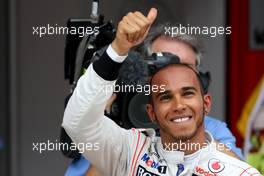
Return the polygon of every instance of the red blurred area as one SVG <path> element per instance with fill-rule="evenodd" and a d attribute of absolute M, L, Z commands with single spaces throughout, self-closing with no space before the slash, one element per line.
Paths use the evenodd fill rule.
<path fill-rule="evenodd" d="M 228 26 L 232 26 L 232 33 L 229 37 L 227 41 L 228 41 L 227 73 L 227 105 L 226 103 L 227 111 L 227 121 L 234 135 L 236 136 L 238 144 L 241 147 L 243 144 L 243 140 L 242 136 L 238 133 L 237 126 L 238 119 L 239 119 L 243 108 L 248 99 L 264 73 L 264 49 L 260 50 L 252 50 L 249 45 L 250 6 L 250 0 L 230 0 L 228 6 L 229 4 L 229 11 L 227 22 L 228 20 Z M 263 16 L 258 19 L 263 20 Z"/>

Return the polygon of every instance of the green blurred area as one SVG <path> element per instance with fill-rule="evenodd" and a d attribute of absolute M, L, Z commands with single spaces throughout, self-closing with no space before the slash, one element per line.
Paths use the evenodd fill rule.
<path fill-rule="evenodd" d="M 257 153 L 252 153 L 248 154 L 247 161 L 248 163 L 260 171 L 261 174 L 264 174 L 264 153 L 260 153 L 261 152 Z"/>

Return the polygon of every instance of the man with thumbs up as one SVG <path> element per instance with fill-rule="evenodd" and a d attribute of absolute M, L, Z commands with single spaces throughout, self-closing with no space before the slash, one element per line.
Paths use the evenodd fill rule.
<path fill-rule="evenodd" d="M 139 12 L 130 13 L 119 22 L 116 37 L 101 58 L 90 65 L 86 73 L 79 80 L 76 88 L 66 107 L 62 125 L 68 134 L 76 144 L 86 144 L 97 143 L 99 149 L 82 149 L 83 155 L 91 161 L 103 175 L 124 176 L 130 175 L 135 176 L 150 176 L 171 175 L 175 176 L 192 175 L 240 175 L 249 174 L 260 175 L 256 170 L 245 163 L 229 156 L 217 150 L 217 144 L 210 133 L 205 131 L 203 122 L 205 114 L 209 113 L 211 106 L 211 100 L 210 95 L 204 94 L 204 86 L 201 80 L 201 75 L 191 66 L 177 62 L 167 64 L 162 66 L 154 72 L 150 81 L 150 85 L 165 85 L 165 91 L 152 92 L 150 96 L 150 101 L 147 107 L 147 111 L 151 120 L 156 122 L 160 128 L 160 137 L 157 137 L 153 129 L 148 129 L 142 130 L 136 129 L 126 130 L 120 127 L 104 115 L 105 106 L 112 93 L 111 91 L 104 92 L 106 87 L 113 87 L 118 75 L 118 71 L 130 50 L 141 43 L 145 38 L 151 25 L 154 21 L 157 15 L 157 10 L 152 8 L 146 17 Z"/>

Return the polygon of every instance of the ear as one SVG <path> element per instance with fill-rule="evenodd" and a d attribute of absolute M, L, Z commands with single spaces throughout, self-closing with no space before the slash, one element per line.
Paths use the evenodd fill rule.
<path fill-rule="evenodd" d="M 148 116 L 153 123 L 154 121 L 155 123 L 156 119 L 153 106 L 152 104 L 147 104 L 146 106 L 146 110 L 148 114 Z"/>
<path fill-rule="evenodd" d="M 205 94 L 203 100 L 204 98 L 204 107 L 205 115 L 209 114 L 209 113 L 211 110 L 212 99 L 211 95 L 207 94 Z"/>

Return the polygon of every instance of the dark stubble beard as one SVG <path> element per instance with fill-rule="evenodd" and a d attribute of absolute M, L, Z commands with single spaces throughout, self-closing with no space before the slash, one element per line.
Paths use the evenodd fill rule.
<path fill-rule="evenodd" d="M 205 113 L 204 108 L 203 106 L 202 116 L 202 120 L 197 123 L 196 122 L 196 127 L 194 131 L 190 134 L 189 135 L 185 135 L 174 137 L 173 135 L 174 141 L 179 141 L 184 142 L 190 140 L 195 137 L 195 136 L 197 132 L 201 127 L 203 125 L 204 121 Z M 168 134 L 166 129 L 161 129 L 163 128 L 159 129 L 164 132 L 162 133 L 166 133 Z M 161 127 L 158 120 L 157 119 L 157 123 L 159 124 L 159 127 Z"/>

